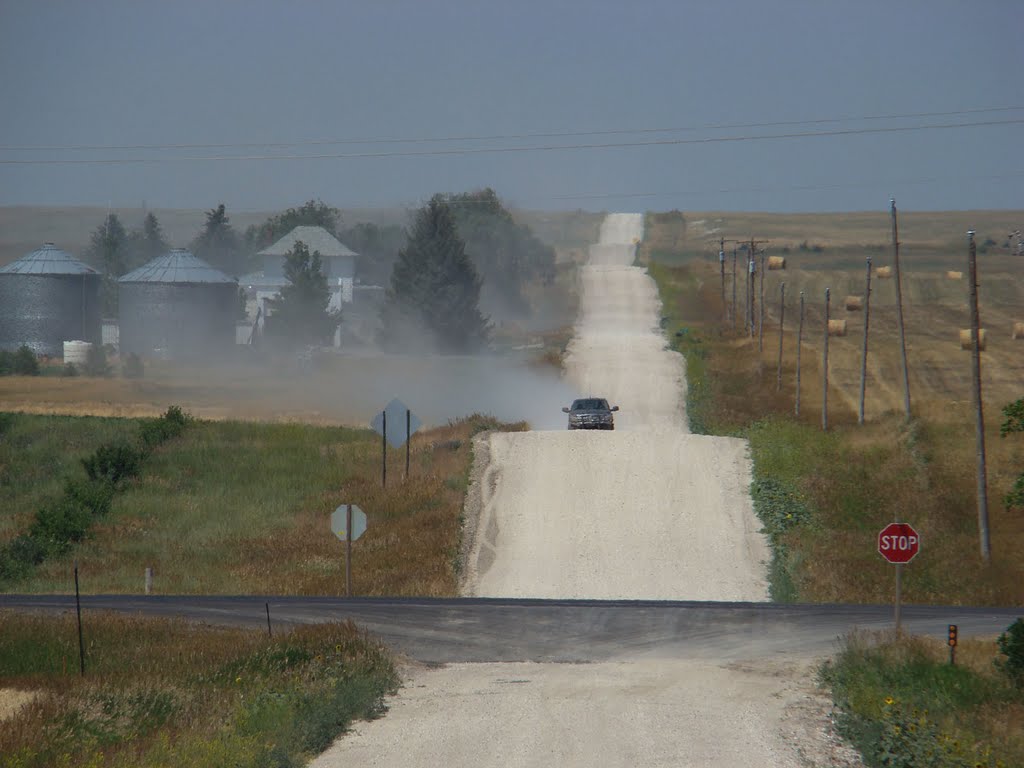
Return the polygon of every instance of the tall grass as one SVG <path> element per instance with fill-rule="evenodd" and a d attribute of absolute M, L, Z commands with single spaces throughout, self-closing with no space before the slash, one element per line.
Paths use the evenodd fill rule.
<path fill-rule="evenodd" d="M 387 650 L 348 623 L 305 626 L 270 638 L 262 631 L 202 626 L 178 620 L 132 618 L 109 614 L 86 614 L 85 627 L 87 675 L 79 677 L 75 620 L 6 612 L 0 614 L 0 679 L 4 687 L 31 691 L 35 696 L 6 721 L 0 732 L 0 767 L 5 768 L 64 766 L 238 766 L 246 768 L 302 765 L 344 731 L 353 720 L 380 716 L 385 695 L 395 690 L 399 679 Z"/>
<path fill-rule="evenodd" d="M 473 431 L 498 426 L 493 419 L 475 416 L 412 437 L 410 478 L 404 479 L 405 450 L 389 450 L 388 486 L 381 488 L 381 439 L 372 431 L 300 425 L 197 421 L 179 438 L 151 453 L 142 471 L 113 501 L 110 513 L 93 527 L 92 536 L 66 555 L 44 562 L 30 577 L 11 586 L 25 592 L 68 592 L 72 560 L 79 560 L 82 586 L 86 592 L 142 592 L 145 568 L 154 568 L 154 589 L 159 593 L 338 594 L 344 590 L 344 545 L 330 532 L 329 515 L 342 503 L 356 503 L 369 517 L 368 531 L 353 545 L 353 586 L 356 594 L 445 596 L 456 594 L 456 557 Z M 19 415 L 28 442 L 51 439 L 40 430 L 55 428 L 49 418 Z M 84 418 L 59 421 L 56 442 L 62 425 L 119 421 Z M 25 495 L 11 494 L 15 510 L 26 504 Z"/>
<path fill-rule="evenodd" d="M 956 666 L 948 664 L 946 647 L 935 640 L 917 637 L 856 634 L 847 639 L 841 652 L 821 669 L 822 681 L 830 687 L 839 710 L 838 724 L 841 732 L 860 750 L 868 766 L 933 766 L 939 768 L 1009 767 L 1024 765 L 1024 691 L 1015 687 L 995 668 L 996 646 L 991 640 L 969 640 L 959 645 Z"/>

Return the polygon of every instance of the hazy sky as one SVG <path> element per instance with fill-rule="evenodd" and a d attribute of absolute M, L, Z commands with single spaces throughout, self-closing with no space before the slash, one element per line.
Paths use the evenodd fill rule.
<path fill-rule="evenodd" d="M 411 205 L 434 193 L 492 186 L 512 204 L 541 208 L 815 211 L 885 209 L 892 193 L 904 209 L 1024 208 L 1024 3 L 1019 0 L 723 0 L 700 2 L 373 0 L 342 2 L 0 0 L 0 204 L 104 204 L 200 208 L 224 201 L 231 210 L 282 208 L 316 196 L 341 207 Z M 897 128 L 914 130 L 754 140 L 755 136 Z M 538 151 L 537 147 L 677 141 L 677 143 Z M 1005 121 L 1009 124 L 931 130 L 919 126 Z M 960 114 L 866 120 L 853 118 L 951 112 Z M 278 155 L 293 159 L 210 159 Z"/>

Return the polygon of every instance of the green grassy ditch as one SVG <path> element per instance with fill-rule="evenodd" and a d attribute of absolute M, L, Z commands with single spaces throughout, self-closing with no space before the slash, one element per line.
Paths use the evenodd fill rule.
<path fill-rule="evenodd" d="M 1024 765 L 1024 688 L 1007 673 L 1007 656 L 998 652 L 996 642 L 973 640 L 959 645 L 956 666 L 949 663 L 946 647 L 935 639 L 858 634 L 848 638 L 842 651 L 821 668 L 821 681 L 831 688 L 838 710 L 837 724 L 840 732 L 859 749 L 867 765 L 874 768 L 1004 768 Z"/>
<path fill-rule="evenodd" d="M 94 523 L 109 513 L 115 495 L 124 489 L 127 482 L 138 474 L 142 465 L 162 444 L 180 435 L 190 421 L 189 417 L 176 406 L 171 406 L 160 418 L 140 420 L 136 439 L 130 440 L 122 435 L 110 441 L 99 444 L 94 452 L 80 459 L 84 475 L 71 474 L 64 479 L 63 493 L 40 503 L 27 530 L 0 546 L 0 586 L 5 586 L 26 578 L 46 559 L 65 554 L 88 536 Z M 15 451 L 16 437 L 14 428 L 20 417 L 3 413 L 0 422 L 0 435 L 7 451 Z M 24 479 L 5 471 L 3 477 L 11 482 L 6 484 L 24 483 Z M 60 449 L 44 439 L 50 450 Z"/>
<path fill-rule="evenodd" d="M 376 718 L 385 712 L 384 697 L 397 689 L 398 678 L 393 661 L 384 647 L 348 623 L 305 626 L 268 636 L 267 631 L 207 627 L 176 620 L 148 619 L 86 613 L 83 620 L 86 649 L 86 675 L 79 676 L 76 626 L 73 617 L 53 618 L 9 612 L 0 614 L 0 688 L 28 691 L 33 697 L 5 720 L 0 731 L 0 768 L 98 767 L 111 768 L 160 768 L 185 765 L 201 767 L 278 768 L 305 765 L 310 758 L 324 750 L 356 720 Z"/>

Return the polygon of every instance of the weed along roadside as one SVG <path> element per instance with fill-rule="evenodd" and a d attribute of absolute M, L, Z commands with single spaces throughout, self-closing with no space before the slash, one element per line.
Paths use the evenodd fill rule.
<path fill-rule="evenodd" d="M 0 615 L 0 678 L 3 688 L 33 692 L 0 723 L 0 768 L 48 768 L 59 765 L 146 768 L 161 766 L 303 766 L 346 730 L 354 720 L 376 718 L 385 712 L 384 698 L 398 688 L 395 664 L 385 648 L 349 623 L 303 626 L 269 637 L 264 631 L 202 626 L 179 620 L 131 618 L 112 614 L 91 614 L 86 628 L 90 669 L 83 679 L 74 671 L 77 646 L 73 617 L 54 618 L 11 612 Z"/>
<path fill-rule="evenodd" d="M 358 595 L 449 596 L 456 593 L 461 513 L 471 461 L 472 435 L 484 429 L 516 429 L 485 416 L 476 415 L 413 435 L 410 457 L 413 468 L 407 481 L 400 476 L 381 489 L 379 439 L 369 430 L 285 424 L 191 420 L 179 435 L 149 452 L 133 477 L 119 477 L 106 514 L 90 518 L 89 530 L 76 530 L 74 541 L 51 551 L 39 563 L 5 578 L 5 591 L 68 593 L 73 560 L 80 561 L 83 593 L 142 593 L 147 569 L 151 569 L 154 594 L 284 594 L 337 595 L 345 592 L 345 548 L 329 530 L 329 517 L 339 504 L 355 502 L 373 515 L 373 526 L 353 546 L 353 593 Z M 90 446 L 94 453 L 102 442 L 132 441 L 145 420 L 12 414 L 4 417 L 6 439 L 0 439 L 4 463 L 33 477 L 40 464 L 57 463 L 71 445 Z M 65 486 L 87 481 L 81 463 L 64 461 L 41 495 L 31 482 L 6 484 L 0 541 L 6 553 L 32 527 L 36 510 L 55 504 Z"/>

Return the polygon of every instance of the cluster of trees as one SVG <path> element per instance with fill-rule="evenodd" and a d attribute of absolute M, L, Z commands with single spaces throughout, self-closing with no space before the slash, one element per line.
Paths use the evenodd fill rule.
<path fill-rule="evenodd" d="M 198 257 L 227 274 L 238 276 L 261 267 L 255 254 L 298 226 L 320 226 L 359 254 L 356 270 L 363 282 L 388 285 L 387 300 L 382 313 L 382 340 L 389 348 L 420 347 L 425 331 L 434 348 L 448 352 L 470 352 L 485 344 L 491 327 L 488 315 L 498 317 L 522 316 L 530 310 L 523 291 L 531 281 L 549 281 L 554 274 L 555 250 L 541 242 L 528 228 L 517 223 L 492 188 L 462 194 L 436 195 L 416 213 L 410 229 L 362 223 L 343 229 L 341 211 L 315 199 L 273 216 L 239 234 L 231 224 L 224 203 L 206 212 L 206 222 L 188 247 Z M 327 309 L 330 297 L 320 255 L 300 243 L 286 258 L 285 274 L 291 282 L 272 305 L 277 330 L 290 340 L 321 341 L 331 336 L 341 320 L 338 312 Z M 111 315 L 117 311 L 116 279 L 161 254 L 169 247 L 155 214 L 149 213 L 141 230 L 128 232 L 115 214 L 110 214 L 92 235 L 86 258 L 103 270 L 102 311 Z"/>
<path fill-rule="evenodd" d="M 86 260 L 101 270 L 103 275 L 100 294 L 103 314 L 107 316 L 115 314 L 117 310 L 117 279 L 165 252 L 169 247 L 157 217 L 151 211 L 145 218 L 141 229 L 128 231 L 115 213 L 109 214 L 101 225 L 92 233 L 89 245 L 84 255 Z"/>

